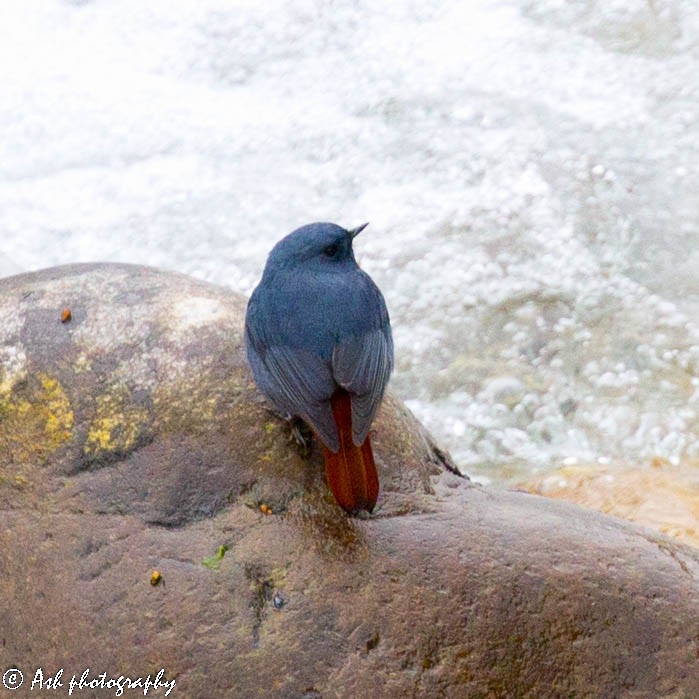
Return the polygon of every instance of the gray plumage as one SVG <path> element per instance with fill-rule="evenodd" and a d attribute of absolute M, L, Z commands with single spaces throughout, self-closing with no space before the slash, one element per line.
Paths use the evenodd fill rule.
<path fill-rule="evenodd" d="M 340 386 L 351 394 L 353 441 L 358 446 L 364 442 L 381 400 L 393 366 L 393 346 L 388 314 L 382 294 L 370 277 L 357 266 L 352 249 L 353 238 L 363 227 L 349 231 L 330 223 L 316 223 L 299 228 L 280 241 L 270 253 L 261 281 L 251 296 L 247 309 L 245 335 L 248 359 L 258 386 L 278 411 L 303 418 L 331 451 L 337 452 L 339 448 L 338 434 L 329 399 Z"/>

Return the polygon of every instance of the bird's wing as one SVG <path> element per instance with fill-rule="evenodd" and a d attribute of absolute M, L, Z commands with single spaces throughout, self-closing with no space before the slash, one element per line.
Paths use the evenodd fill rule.
<path fill-rule="evenodd" d="M 357 446 L 362 444 L 369 430 L 393 367 L 393 345 L 389 326 L 388 324 L 359 336 L 352 336 L 337 344 L 332 354 L 332 370 L 335 381 L 352 395 L 352 414 L 353 440 Z"/>
<path fill-rule="evenodd" d="M 254 333 L 249 330 L 248 354 L 255 378 L 261 390 L 278 410 L 304 419 L 319 436 L 328 448 L 336 452 L 339 447 L 338 431 L 333 418 L 330 401 L 335 385 L 330 368 L 325 362 L 319 361 L 317 356 L 301 349 L 278 346 L 262 348 L 255 340 Z"/>

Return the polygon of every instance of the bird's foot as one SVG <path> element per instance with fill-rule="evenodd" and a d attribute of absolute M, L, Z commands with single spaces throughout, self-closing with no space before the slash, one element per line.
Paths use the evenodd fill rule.
<path fill-rule="evenodd" d="M 312 432 L 308 426 L 301 418 L 291 416 L 286 419 L 290 430 L 290 441 L 294 441 L 298 449 L 299 453 L 304 459 L 309 457 L 311 448 L 312 438 Z"/>
<path fill-rule="evenodd" d="M 287 413 L 283 413 L 272 408 L 268 408 L 268 412 L 276 418 L 284 419 L 289 429 L 289 442 L 294 442 L 300 454 L 304 459 L 309 457 L 311 450 L 313 435 L 312 431 L 308 425 L 300 418 Z"/>

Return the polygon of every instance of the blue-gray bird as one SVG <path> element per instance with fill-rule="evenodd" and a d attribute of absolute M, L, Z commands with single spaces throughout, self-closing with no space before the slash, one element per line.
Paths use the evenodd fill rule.
<path fill-rule="evenodd" d="M 262 278 L 248 302 L 245 330 L 247 355 L 257 385 L 277 410 L 284 414 L 300 417 L 311 427 L 324 446 L 326 478 L 336 500 L 347 512 L 354 513 L 362 509 L 372 511 L 378 498 L 379 482 L 369 436 L 369 431 L 393 367 L 393 346 L 388 312 L 381 292 L 368 275 L 359 268 L 353 254 L 353 240 L 368 224 L 349 230 L 331 223 L 314 223 L 299 228 L 278 242 L 269 255 Z"/>

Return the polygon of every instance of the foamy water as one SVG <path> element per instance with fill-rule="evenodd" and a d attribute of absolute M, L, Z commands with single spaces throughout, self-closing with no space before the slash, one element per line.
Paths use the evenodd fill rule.
<path fill-rule="evenodd" d="M 171 0 L 167 2 L 18 2 L 4 2 L 0 27 L 1 105 L 0 124 L 0 274 L 89 259 L 136 262 L 175 269 L 249 293 L 260 275 L 268 249 L 286 232 L 311 220 L 331 220 L 351 227 L 368 219 L 372 224 L 356 241 L 357 258 L 384 290 L 394 326 L 398 362 L 392 385 L 467 471 L 484 479 L 506 479 L 576 461 L 642 465 L 656 456 L 677 464 L 699 457 L 699 8 L 693 0 L 579 0 L 491 0 L 377 3 Z"/>

